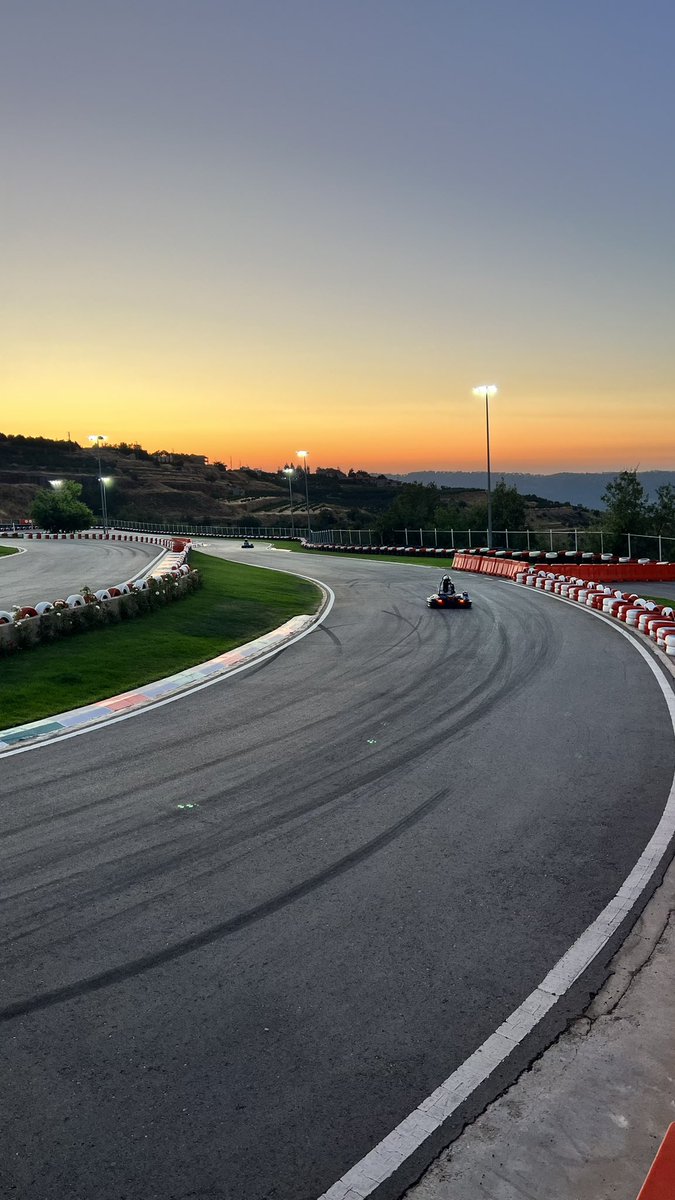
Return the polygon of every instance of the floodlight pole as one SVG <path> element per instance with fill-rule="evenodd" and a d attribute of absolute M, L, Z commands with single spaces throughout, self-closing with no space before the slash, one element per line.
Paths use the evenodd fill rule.
<path fill-rule="evenodd" d="M 485 395 L 486 427 L 487 475 L 487 539 L 488 549 L 492 549 L 492 505 L 491 482 L 490 443 L 489 410 L 489 397 L 497 392 L 497 387 L 491 384 L 489 385 L 480 385 L 472 390 L 475 395 Z"/>
<path fill-rule="evenodd" d="M 291 479 L 295 472 L 293 468 L 284 468 L 283 473 L 287 476 L 289 489 L 290 512 L 292 532 L 292 536 L 295 537 L 294 513 L 293 506 L 292 486 Z"/>
<path fill-rule="evenodd" d="M 309 506 L 308 483 L 308 462 L 309 452 L 305 450 L 300 450 L 295 453 L 303 460 L 303 468 L 305 483 L 306 500 L 307 522 L 307 541 L 310 541 L 311 533 L 310 508 Z"/>

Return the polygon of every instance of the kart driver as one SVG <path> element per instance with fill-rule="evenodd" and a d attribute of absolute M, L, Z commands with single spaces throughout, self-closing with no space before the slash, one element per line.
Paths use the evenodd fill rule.
<path fill-rule="evenodd" d="M 446 595 L 455 595 L 455 588 L 448 574 L 445 574 L 442 578 L 439 588 L 439 594 Z"/>

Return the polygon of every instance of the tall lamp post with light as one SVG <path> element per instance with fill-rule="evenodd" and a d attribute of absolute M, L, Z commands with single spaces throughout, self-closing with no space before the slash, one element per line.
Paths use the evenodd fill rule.
<path fill-rule="evenodd" d="M 307 536 L 309 541 L 311 532 L 310 514 L 308 490 L 308 465 L 307 461 L 310 453 L 306 450 L 298 450 L 296 452 L 298 457 L 303 460 L 303 467 L 305 482 L 307 521 Z"/>
<path fill-rule="evenodd" d="M 288 481 L 289 491 L 290 512 L 292 532 L 292 536 L 295 537 L 295 532 L 292 489 L 292 479 L 295 474 L 295 469 L 291 467 L 284 467 L 283 472 L 286 476 Z"/>
<path fill-rule="evenodd" d="M 489 398 L 497 393 L 498 387 L 492 384 L 484 384 L 473 388 L 473 394 L 479 396 L 485 396 L 486 428 L 487 472 L 487 539 L 488 549 L 492 549 L 492 508 L 491 485 L 490 446 L 489 405 Z"/>
<path fill-rule="evenodd" d="M 107 503 L 105 489 L 105 481 L 102 475 L 101 456 L 101 445 L 105 443 L 107 439 L 107 435 L 89 435 L 88 440 L 97 447 L 98 470 L 98 477 L 100 488 L 103 528 L 104 536 L 108 531 L 108 526 Z"/>

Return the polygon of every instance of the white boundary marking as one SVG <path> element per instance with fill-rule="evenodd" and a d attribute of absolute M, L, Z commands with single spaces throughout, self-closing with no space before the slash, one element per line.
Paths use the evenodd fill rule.
<path fill-rule="evenodd" d="M 508 1057 L 591 964 L 632 909 L 659 865 L 675 832 L 675 775 L 661 820 L 637 862 L 615 896 L 551 969 L 539 985 L 484 1043 L 405 1119 L 321 1196 L 318 1200 L 367 1200 L 394 1174 L 413 1153 L 453 1115 L 460 1106 Z M 586 612 L 598 617 L 623 636 L 641 654 L 656 677 L 666 703 L 675 736 L 675 698 L 672 688 L 652 654 L 622 628 L 597 611 L 583 608 Z M 553 596 L 577 608 L 574 602 Z"/>

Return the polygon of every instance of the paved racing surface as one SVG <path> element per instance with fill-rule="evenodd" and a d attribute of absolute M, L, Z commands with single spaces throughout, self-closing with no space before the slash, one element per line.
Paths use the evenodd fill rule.
<path fill-rule="evenodd" d="M 257 552 L 247 560 L 319 575 L 334 587 L 338 599 L 324 626 L 267 663 L 180 701 L 75 739 L 1 760 L 3 997 L 0 1024 L 4 1063 L 0 1195 L 44 1200 L 311 1200 L 331 1185 L 463 1061 L 528 994 L 619 888 L 659 820 L 671 782 L 673 754 L 665 703 L 649 668 L 623 637 L 586 613 L 502 581 L 471 578 L 472 611 L 430 611 L 423 602 L 438 574 L 414 566 Z"/>
<path fill-rule="evenodd" d="M 27 552 L 0 557 L 0 609 L 11 611 L 13 605 L 33 605 L 42 600 L 52 601 L 78 592 L 85 584 L 94 590 L 115 585 L 134 577 L 161 552 L 162 546 L 140 543 L 120 543 L 78 540 L 34 541 L 0 540 L 0 545 L 25 548 Z"/>

